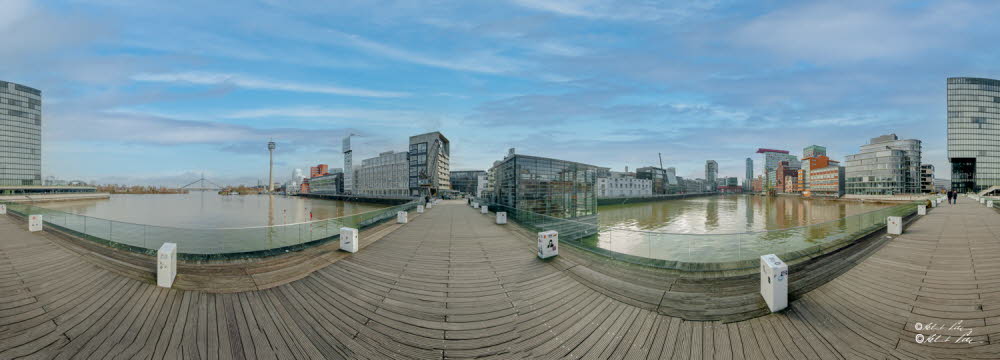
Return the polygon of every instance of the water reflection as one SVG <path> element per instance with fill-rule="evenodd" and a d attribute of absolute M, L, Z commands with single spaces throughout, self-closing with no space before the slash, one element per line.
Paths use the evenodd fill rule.
<path fill-rule="evenodd" d="M 852 238 L 871 229 L 884 219 L 885 214 L 858 215 L 886 208 L 892 205 L 786 197 L 766 197 L 743 195 L 732 195 L 621 205 L 603 206 L 599 208 L 599 223 L 601 231 L 597 238 L 592 240 L 594 245 L 620 253 L 658 259 L 697 262 L 724 262 L 750 259 L 764 254 L 803 250 L 824 243 Z"/>
<path fill-rule="evenodd" d="M 192 192 L 188 194 L 153 194 L 135 195 L 115 194 L 109 199 L 43 203 L 37 204 L 43 207 L 98 218 L 139 224 L 191 228 L 226 228 L 289 224 L 309 221 L 311 212 L 314 220 L 319 220 L 350 215 L 386 207 L 385 205 L 292 197 L 277 195 L 219 195 L 213 192 Z"/>

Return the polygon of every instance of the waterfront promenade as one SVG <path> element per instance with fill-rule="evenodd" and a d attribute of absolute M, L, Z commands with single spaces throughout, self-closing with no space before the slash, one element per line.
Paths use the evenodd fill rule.
<path fill-rule="evenodd" d="M 797 285 L 794 271 L 791 285 L 805 288 L 785 312 L 730 322 L 685 320 L 736 307 L 732 314 L 752 313 L 760 306 L 754 283 L 691 279 L 673 273 L 596 259 L 594 255 L 563 245 L 561 257 L 547 262 L 535 258 L 534 239 L 515 225 L 497 226 L 491 218 L 457 201 L 442 203 L 351 255 L 337 257 L 332 263 L 298 280 L 261 290 L 223 294 L 163 289 L 95 264 L 102 259 L 67 249 L 66 240 L 49 234 L 27 233 L 22 222 L 0 215 L 0 358 L 170 358 L 547 358 L 712 359 L 997 358 L 1000 354 L 1000 214 L 964 199 L 956 206 L 946 204 L 909 226 L 905 234 L 887 241 L 869 243 L 870 250 L 846 254 L 832 280 L 815 281 L 813 286 Z M 952 336 L 947 342 L 917 344 L 916 334 Z M 972 332 L 971 344 L 959 343 L 955 323 Z M 916 330 L 917 323 L 942 325 Z"/>

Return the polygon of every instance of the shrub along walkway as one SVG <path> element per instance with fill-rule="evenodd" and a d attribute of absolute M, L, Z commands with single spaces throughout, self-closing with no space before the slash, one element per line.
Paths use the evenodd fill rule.
<path fill-rule="evenodd" d="M 95 264 L 99 259 L 68 250 L 65 239 L 46 233 L 27 233 L 22 222 L 0 215 L 0 358 L 299 358 L 647 358 L 826 358 L 997 358 L 1000 354 L 1000 214 L 965 200 L 960 205 L 941 207 L 911 225 L 903 236 L 868 242 L 821 267 L 804 267 L 791 275 L 798 294 L 787 311 L 735 322 L 683 320 L 713 316 L 727 308 L 740 308 L 728 314 L 759 314 L 760 302 L 752 277 L 711 279 L 616 263 L 564 245 L 557 259 L 545 262 L 534 257 L 534 240 L 515 225 L 499 226 L 462 202 L 445 202 L 349 256 L 344 256 L 300 279 L 266 289 L 234 293 L 168 290 Z M 974 344 L 960 343 L 955 323 L 960 320 Z M 939 342 L 917 344 L 917 334 Z"/>

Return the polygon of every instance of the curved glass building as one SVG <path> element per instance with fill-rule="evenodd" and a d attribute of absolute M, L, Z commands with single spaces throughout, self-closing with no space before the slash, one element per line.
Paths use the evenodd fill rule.
<path fill-rule="evenodd" d="M 0 186 L 42 186 L 41 167 L 41 92 L 33 88 L 0 80 Z"/>
<path fill-rule="evenodd" d="M 962 77 L 947 79 L 948 158 L 951 164 L 951 175 L 952 189 L 962 192 L 985 190 L 992 186 L 1000 186 L 1000 81 L 991 79 Z"/>

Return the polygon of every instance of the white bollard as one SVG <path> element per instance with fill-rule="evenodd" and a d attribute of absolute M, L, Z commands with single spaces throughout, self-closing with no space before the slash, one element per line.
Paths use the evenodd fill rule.
<path fill-rule="evenodd" d="M 6 215 L 7 213 L 6 205 L 2 204 L 0 204 L 0 215 Z"/>
<path fill-rule="evenodd" d="M 988 200 L 986 205 L 988 206 L 986 207 L 993 208 L 994 206 L 994 202 L 992 200 Z"/>
<path fill-rule="evenodd" d="M 500 225 L 501 224 L 506 224 L 507 222 L 507 213 L 505 212 L 497 212 L 496 215 L 496 224 Z"/>
<path fill-rule="evenodd" d="M 896 216 L 889 216 L 886 221 L 887 231 L 888 234 L 901 235 L 903 230 L 902 227 L 902 217 Z"/>
<path fill-rule="evenodd" d="M 340 230 L 340 249 L 352 253 L 358 252 L 358 230 L 354 228 L 342 227 Z"/>
<path fill-rule="evenodd" d="M 397 223 L 402 224 L 406 224 L 408 221 L 408 213 L 405 211 L 401 211 L 397 212 Z"/>
<path fill-rule="evenodd" d="M 418 205 L 417 208 L 417 212 L 420 213 L 424 213 L 424 206 L 422 205 Z"/>
<path fill-rule="evenodd" d="M 930 202 L 930 207 L 933 208 L 937 207 L 940 203 L 940 199 L 936 199 Z"/>
<path fill-rule="evenodd" d="M 761 286 L 760 291 L 761 295 L 765 300 L 771 312 L 779 311 L 787 307 L 788 303 L 788 297 L 787 293 L 788 283 L 788 266 L 774 254 L 760 256 L 761 269 L 760 267 Z"/>
<path fill-rule="evenodd" d="M 480 206 L 478 202 L 474 202 L 473 204 L 473 208 L 477 208 L 476 209 L 480 208 Z"/>
<path fill-rule="evenodd" d="M 982 204 L 985 204 L 986 200 L 985 198 L 979 198 L 979 202 Z"/>
<path fill-rule="evenodd" d="M 432 208 L 433 206 L 433 204 L 431 203 L 427 203 L 426 205 L 426 209 L 428 209 L 428 210 Z"/>
<path fill-rule="evenodd" d="M 488 214 L 488 206 L 484 205 L 480 207 L 481 211 L 481 214 Z"/>
<path fill-rule="evenodd" d="M 39 214 L 32 214 L 34 215 L 29 215 L 28 228 L 30 232 L 43 231 L 43 215 Z"/>
<path fill-rule="evenodd" d="M 927 209 L 926 205 L 918 205 L 917 210 L 917 214 L 920 215 L 926 215 L 927 213 Z"/>
<path fill-rule="evenodd" d="M 157 253 L 157 285 L 166 288 L 171 288 L 177 273 L 177 247 L 175 243 L 163 243 Z"/>
<path fill-rule="evenodd" d="M 544 259 L 558 255 L 558 232 L 553 230 L 538 233 L 538 258 Z"/>

